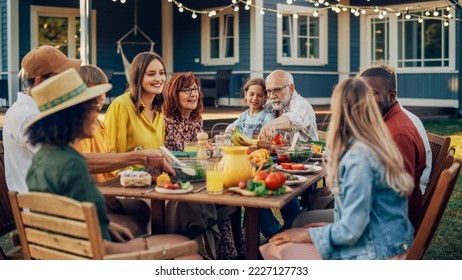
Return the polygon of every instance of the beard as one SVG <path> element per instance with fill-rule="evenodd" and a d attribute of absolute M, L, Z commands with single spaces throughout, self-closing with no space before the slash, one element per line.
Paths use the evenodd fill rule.
<path fill-rule="evenodd" d="M 276 111 L 281 110 L 285 108 L 289 107 L 291 96 L 290 94 L 286 94 L 283 99 L 277 98 L 278 99 L 273 99 L 271 102 L 272 109 Z"/>

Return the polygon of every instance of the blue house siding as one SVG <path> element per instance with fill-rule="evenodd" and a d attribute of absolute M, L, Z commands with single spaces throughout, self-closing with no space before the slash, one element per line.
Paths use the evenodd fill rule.
<path fill-rule="evenodd" d="M 360 18 L 351 14 L 350 15 L 350 71 L 354 73 L 359 71 L 360 67 L 360 43 L 361 45 L 360 38 Z"/>
<path fill-rule="evenodd" d="M 420 73 L 418 74 L 398 74 L 398 97 L 409 98 L 443 99 L 457 99 L 457 73 L 449 74 L 444 73 L 440 74 L 426 74 Z"/>
<path fill-rule="evenodd" d="M 174 63 L 173 72 L 180 72 L 190 71 L 195 72 L 214 72 L 219 69 L 231 69 L 235 72 L 238 71 L 245 74 L 232 73 L 230 84 L 230 97 L 235 97 L 234 93 L 238 92 L 242 86 L 243 82 L 248 76 L 250 65 L 250 16 L 248 12 L 243 12 L 239 13 L 239 62 L 233 65 L 215 66 L 204 66 L 201 61 L 201 18 L 200 14 L 196 19 L 191 18 L 191 13 L 187 12 L 180 13 L 174 8 L 174 27 L 173 31 L 174 45 Z M 229 1 L 218 1 L 211 6 L 210 3 L 206 5 L 198 3 L 191 5 L 198 9 L 208 10 L 211 8 L 229 5 Z M 199 59 L 199 62 L 195 62 L 195 59 Z M 205 75 L 210 76 L 210 74 Z"/>

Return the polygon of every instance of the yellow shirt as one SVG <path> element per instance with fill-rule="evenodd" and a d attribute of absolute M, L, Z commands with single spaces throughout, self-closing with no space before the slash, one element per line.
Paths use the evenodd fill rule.
<path fill-rule="evenodd" d="M 109 147 L 110 147 L 108 139 L 105 128 L 105 124 L 101 120 L 97 119 L 97 122 L 101 125 L 93 125 L 94 130 L 94 134 L 92 138 L 86 138 L 79 141 L 75 147 L 79 152 L 84 153 L 106 153 L 111 151 Z M 101 173 L 95 174 L 96 178 L 98 182 L 103 182 L 115 178 L 115 174 L 109 172 L 107 173 Z"/>
<path fill-rule="evenodd" d="M 139 145 L 143 150 L 150 149 L 158 149 L 164 142 L 165 132 L 164 117 L 162 113 L 157 112 L 153 121 L 151 122 L 144 111 L 139 115 L 136 114 L 135 106 L 130 97 L 130 93 L 126 92 L 115 99 L 110 105 L 107 110 L 104 121 L 107 127 L 107 132 L 111 151 L 122 152 L 132 151 Z"/>

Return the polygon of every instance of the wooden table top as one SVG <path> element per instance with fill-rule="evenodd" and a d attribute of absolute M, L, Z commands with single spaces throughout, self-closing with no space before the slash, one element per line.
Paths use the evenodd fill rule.
<path fill-rule="evenodd" d="M 256 208 L 275 208 L 280 209 L 319 180 L 323 178 L 326 173 L 324 168 L 321 172 L 309 174 L 305 176 L 308 180 L 300 184 L 290 186 L 294 191 L 280 196 L 248 197 L 235 193 L 225 189 L 222 195 L 208 195 L 205 189 L 195 194 L 194 191 L 204 186 L 206 182 L 193 183 L 193 192 L 182 194 L 170 194 L 160 193 L 153 191 L 146 193 L 144 192 L 153 188 L 155 186 L 137 188 L 129 187 L 122 187 L 119 182 L 118 178 L 104 183 L 98 184 L 99 189 L 103 195 L 129 197 L 159 200 L 171 200 L 195 203 L 214 204 L 233 206 L 240 206 Z"/>

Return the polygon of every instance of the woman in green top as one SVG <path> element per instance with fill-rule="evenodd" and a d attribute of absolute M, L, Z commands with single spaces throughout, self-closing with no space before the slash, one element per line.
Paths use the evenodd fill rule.
<path fill-rule="evenodd" d="M 73 148 L 71 144 L 78 139 L 93 136 L 93 125 L 99 112 L 96 97 L 111 89 L 111 85 L 105 84 L 87 88 L 75 69 L 69 69 L 39 85 L 32 89 L 32 95 L 40 110 L 40 114 L 26 124 L 27 133 L 32 144 L 42 144 L 40 150 L 34 155 L 31 166 L 27 174 L 26 181 L 30 191 L 48 192 L 69 197 L 76 200 L 95 203 L 107 254 L 128 252 L 146 249 L 152 246 L 171 243 L 176 243 L 188 240 L 186 237 L 178 235 L 160 235 L 134 239 L 129 229 L 110 221 L 107 216 L 104 198 L 91 180 L 85 158 Z M 191 255 L 192 259 L 199 255 Z"/>

